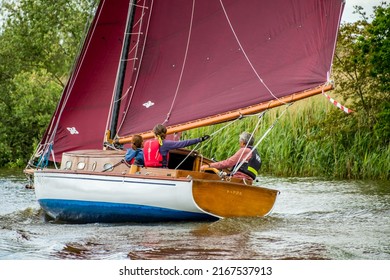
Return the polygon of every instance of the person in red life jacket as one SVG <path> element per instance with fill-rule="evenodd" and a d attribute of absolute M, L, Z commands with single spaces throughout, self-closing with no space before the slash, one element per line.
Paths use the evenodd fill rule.
<path fill-rule="evenodd" d="M 201 166 L 201 170 L 204 170 L 209 167 L 220 169 L 229 168 L 232 170 L 237 166 L 245 159 L 247 159 L 243 163 L 239 169 L 232 177 L 238 178 L 254 180 L 258 174 L 261 166 L 261 159 L 256 149 L 252 151 L 254 140 L 251 134 L 247 132 L 243 132 L 239 137 L 239 144 L 240 148 L 234 155 L 227 159 L 222 161 L 216 162 L 211 163 L 210 165 L 206 164 Z"/>
<path fill-rule="evenodd" d="M 173 149 L 182 148 L 207 140 L 210 136 L 207 135 L 202 137 L 187 140 L 175 141 L 166 139 L 167 128 L 162 124 L 158 124 L 153 128 L 153 132 L 156 138 L 145 141 L 144 147 L 144 151 L 145 167 L 161 167 L 168 168 L 169 151 Z"/>
<path fill-rule="evenodd" d="M 143 138 L 139 135 L 134 135 L 132 138 L 132 146 L 129 150 L 128 148 L 125 157 L 126 162 L 130 164 L 134 164 L 140 166 L 144 166 L 144 162 L 143 145 Z"/>

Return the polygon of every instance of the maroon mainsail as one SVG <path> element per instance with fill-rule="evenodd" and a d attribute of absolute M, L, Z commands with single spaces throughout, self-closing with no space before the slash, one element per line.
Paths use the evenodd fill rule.
<path fill-rule="evenodd" d="M 283 97 L 323 85 L 328 82 L 344 0 L 248 0 L 244 1 L 230 0 L 143 0 L 136 3 L 126 70 L 119 112 L 118 137 L 150 131 L 156 123 L 162 123 L 171 126 L 202 119 L 229 111 L 238 111 L 242 108 Z M 81 149 L 102 149 L 106 130 L 110 127 L 111 107 L 119 100 L 112 100 L 114 92 L 130 4 L 129 0 L 104 0 L 100 3 L 74 70 L 41 145 L 52 144 L 56 161 L 60 160 L 63 152 Z"/>

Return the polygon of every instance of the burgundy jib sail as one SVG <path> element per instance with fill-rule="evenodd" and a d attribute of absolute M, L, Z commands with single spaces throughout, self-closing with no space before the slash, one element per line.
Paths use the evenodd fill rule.
<path fill-rule="evenodd" d="M 241 114 L 259 112 L 269 107 L 279 106 L 291 101 L 307 97 L 332 88 L 328 84 L 339 25 L 345 0 L 242 0 L 101 0 L 82 49 L 55 113 L 36 154 L 49 154 L 52 161 L 62 161 L 60 171 L 38 171 L 33 174 L 39 182 L 38 199 L 46 212 L 62 209 L 51 216 L 64 219 L 76 219 L 80 201 L 93 207 L 84 214 L 95 221 L 102 206 L 94 203 L 101 200 L 104 195 L 91 198 L 84 187 L 72 194 L 52 189 L 51 185 L 59 184 L 62 189 L 67 189 L 68 176 L 82 184 L 86 182 L 91 190 L 102 192 L 91 182 L 104 181 L 103 175 L 121 179 L 132 178 L 128 195 L 133 197 L 125 205 L 139 205 L 172 209 L 172 201 L 161 202 L 159 197 L 150 202 L 142 191 L 134 191 L 132 184 L 139 186 L 141 181 L 151 184 L 149 174 L 155 174 L 159 180 L 168 175 L 174 184 L 188 179 L 188 193 L 179 195 L 191 197 L 186 205 L 196 202 L 193 210 L 178 205 L 176 210 L 194 212 L 216 217 L 258 215 L 239 210 L 234 213 L 227 214 L 227 209 L 219 206 L 230 199 L 225 196 L 226 188 L 232 188 L 230 194 L 240 193 L 249 198 L 254 194 L 243 194 L 248 188 L 243 181 L 232 186 L 219 178 L 211 179 L 199 170 L 200 159 L 195 154 L 187 173 L 144 170 L 139 168 L 133 173 L 127 166 L 119 167 L 113 162 L 111 167 L 99 167 L 98 151 L 76 154 L 78 150 L 102 150 L 104 142 L 126 144 L 134 134 L 140 134 L 147 138 L 155 124 L 164 122 L 170 133 L 230 120 Z M 210 200 L 203 188 L 217 184 L 222 192 L 217 194 L 222 200 L 218 202 Z M 269 204 L 260 211 L 265 216 L 272 208 L 277 190 L 260 197 L 272 197 Z M 124 153 L 105 151 L 104 157 L 118 160 Z M 109 194 L 106 203 L 120 203 Z M 120 219 L 139 217 L 138 211 Z M 173 195 L 164 189 L 158 189 L 167 196 Z M 77 201 L 74 208 L 69 207 L 69 201 Z M 160 186 L 165 185 L 161 181 L 152 183 Z"/>

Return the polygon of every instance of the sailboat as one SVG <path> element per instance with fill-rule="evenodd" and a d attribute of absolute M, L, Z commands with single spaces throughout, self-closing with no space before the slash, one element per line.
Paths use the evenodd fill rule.
<path fill-rule="evenodd" d="M 276 202 L 279 191 L 226 175 L 226 170 L 200 170 L 201 164 L 213 162 L 195 150 L 179 149 L 170 152 L 168 168 L 152 168 L 126 164 L 123 158 L 133 135 L 138 134 L 145 140 L 153 137 L 152 129 L 156 124 L 163 123 L 172 137 L 191 129 L 227 122 L 331 90 L 330 75 L 340 21 L 344 6 L 344 0 L 275 0 L 271 1 L 253 0 L 238 1 L 234 0 L 102 0 L 98 5 L 71 74 L 48 127 L 25 172 L 32 174 L 37 201 L 46 214 L 56 220 L 74 223 L 100 222 L 105 223 L 212 220 L 230 217 L 262 217 L 270 214 Z"/>

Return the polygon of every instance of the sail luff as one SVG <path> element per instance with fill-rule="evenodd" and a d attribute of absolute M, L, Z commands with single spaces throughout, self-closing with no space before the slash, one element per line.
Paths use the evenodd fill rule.
<path fill-rule="evenodd" d="M 123 47 L 120 60 L 118 73 L 116 85 L 113 100 L 113 104 L 111 116 L 110 130 L 109 134 L 109 138 L 114 138 L 117 133 L 117 129 L 121 99 L 126 72 L 127 62 L 131 37 L 132 30 L 134 19 L 135 9 L 136 5 L 134 4 L 135 0 L 131 0 L 129 4 L 128 18 L 125 33 Z"/>
<path fill-rule="evenodd" d="M 167 126 L 167 134 L 171 134 L 180 132 L 196 128 L 212 125 L 217 123 L 221 123 L 233 120 L 243 115 L 255 114 L 263 111 L 267 109 L 275 108 L 293 102 L 317 95 L 322 93 L 333 89 L 333 84 L 326 84 L 321 86 L 305 91 L 297 93 L 281 98 L 267 102 L 260 103 L 256 105 L 245 108 L 239 110 L 233 111 L 218 115 L 174 126 Z M 123 144 L 130 143 L 132 139 L 132 135 L 128 136 L 125 136 L 115 140 L 115 144 Z M 145 139 L 153 138 L 154 136 L 152 132 L 141 132 L 140 135 Z"/>

